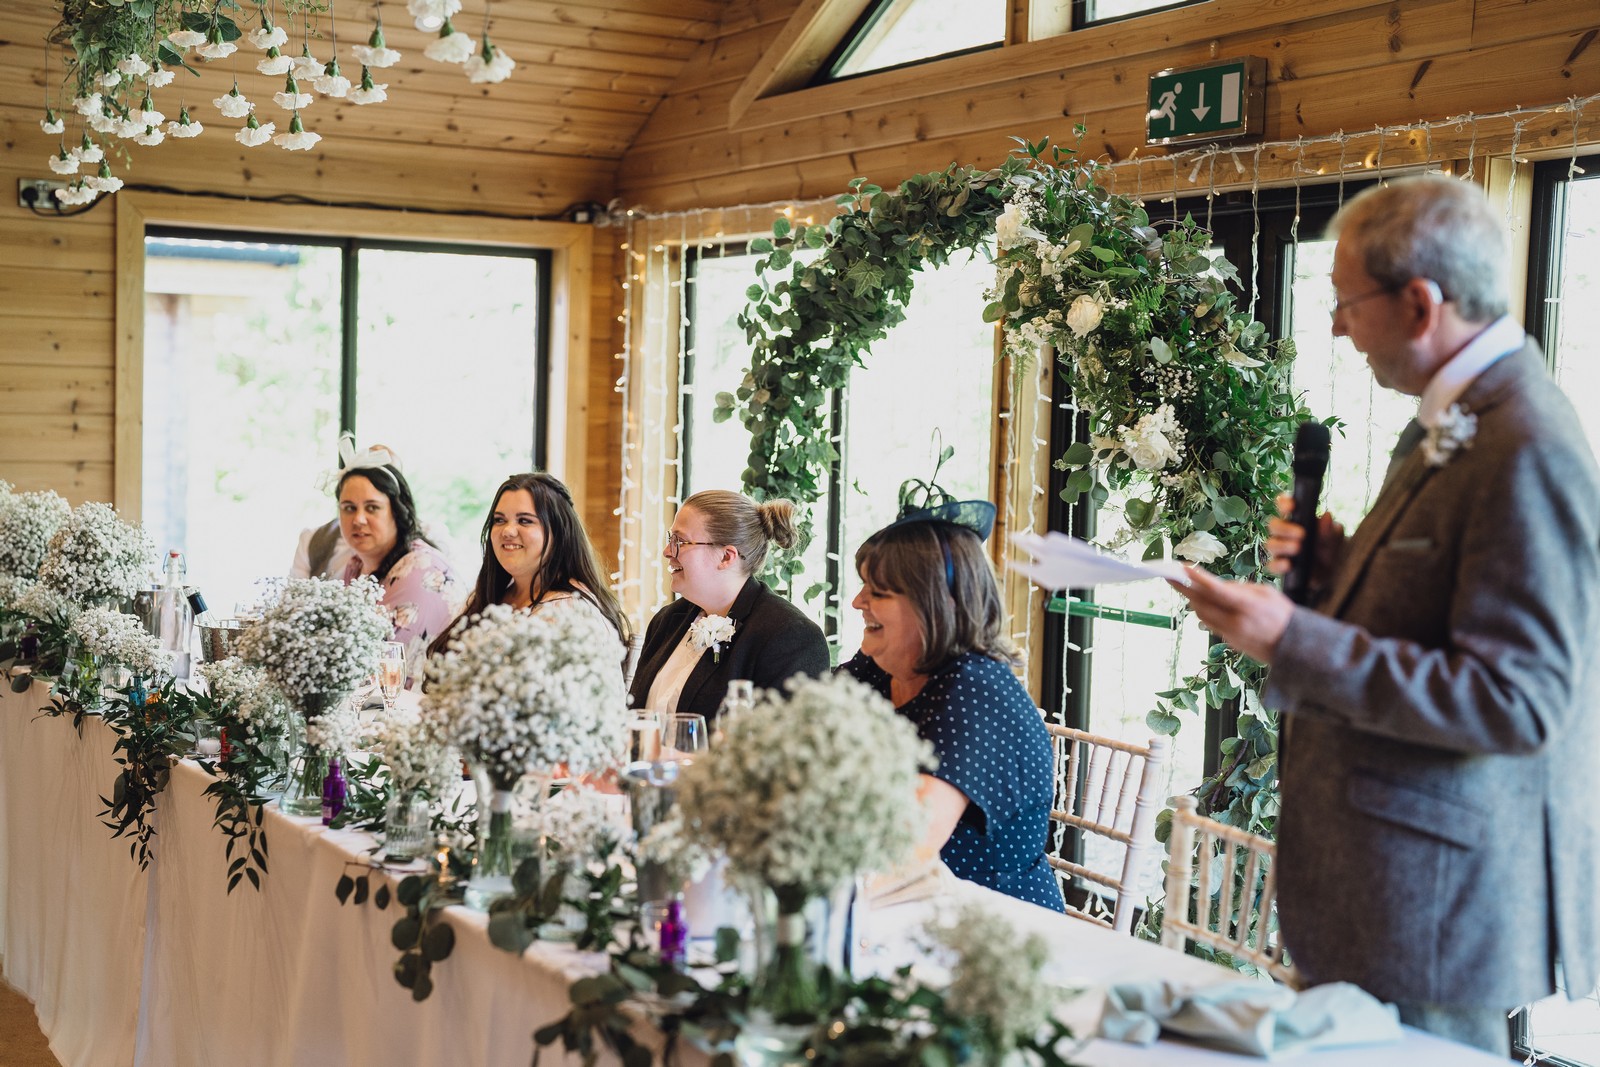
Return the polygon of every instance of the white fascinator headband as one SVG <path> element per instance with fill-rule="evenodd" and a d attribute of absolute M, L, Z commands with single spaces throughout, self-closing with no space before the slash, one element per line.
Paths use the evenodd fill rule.
<path fill-rule="evenodd" d="M 320 492 L 333 492 L 342 477 L 348 470 L 386 466 L 403 471 L 401 459 L 385 445 L 375 445 L 358 451 L 355 446 L 353 434 L 347 431 L 341 434 L 338 444 L 339 462 L 336 468 L 325 471 L 317 477 L 316 486 Z"/>

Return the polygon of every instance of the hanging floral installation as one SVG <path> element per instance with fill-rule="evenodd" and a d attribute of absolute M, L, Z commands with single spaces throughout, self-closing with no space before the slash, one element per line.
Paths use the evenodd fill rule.
<path fill-rule="evenodd" d="M 57 94 L 52 96 L 47 47 L 46 96 L 40 130 L 61 140 L 48 161 L 53 173 L 74 179 L 54 194 L 62 205 L 84 205 L 123 186 L 109 164 L 115 154 L 128 159 L 127 143 L 150 148 L 170 139 L 201 137 L 206 127 L 176 91 L 176 118 L 159 109 L 155 93 L 173 86 L 181 71 L 197 76 L 200 66 L 223 61 L 238 67 L 246 51 L 261 54 L 251 65 L 260 74 L 285 80 L 270 102 L 276 113 L 241 93 L 238 84 L 211 102 L 239 144 L 252 148 L 270 143 L 289 151 L 310 150 L 322 137 L 309 127 L 306 114 L 320 99 L 341 99 L 358 106 L 385 102 L 389 83 L 376 81 L 372 72 L 395 66 L 403 56 L 385 40 L 381 5 L 375 5 L 372 27 L 363 44 L 351 45 L 347 55 L 362 71 L 356 81 L 344 73 L 339 60 L 331 0 L 259 0 L 244 6 L 234 0 L 60 0 L 61 19 L 49 36 L 49 47 L 60 45 L 66 54 L 65 73 Z M 471 83 L 500 83 L 510 76 L 516 62 L 490 40 L 487 2 L 481 44 L 455 28 L 451 18 L 461 12 L 461 0 L 410 0 L 407 9 L 418 29 L 440 34 L 423 52 L 432 61 L 461 67 Z M 298 25 L 302 41 L 297 54 L 290 40 L 290 30 Z M 314 43 L 327 49 L 326 62 L 314 53 Z M 317 25 L 327 16 L 326 41 Z"/>

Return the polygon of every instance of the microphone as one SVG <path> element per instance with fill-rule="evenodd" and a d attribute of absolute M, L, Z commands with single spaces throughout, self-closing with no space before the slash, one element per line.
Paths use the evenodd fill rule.
<path fill-rule="evenodd" d="M 1293 602 L 1304 605 L 1310 601 L 1310 582 L 1316 556 L 1319 526 L 1317 509 L 1330 454 L 1330 430 L 1323 424 L 1314 420 L 1300 423 L 1296 437 L 1293 464 L 1293 502 L 1289 521 L 1301 526 L 1305 532 L 1302 544 L 1283 580 L 1283 591 Z"/>

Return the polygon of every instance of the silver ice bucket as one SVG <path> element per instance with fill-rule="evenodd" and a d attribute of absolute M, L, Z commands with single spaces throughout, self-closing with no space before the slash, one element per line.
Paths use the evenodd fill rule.
<path fill-rule="evenodd" d="M 237 654 L 239 640 L 244 631 L 243 624 L 238 620 L 229 619 L 208 625 L 203 623 L 197 627 L 200 635 L 200 653 L 202 662 L 213 663 Z"/>

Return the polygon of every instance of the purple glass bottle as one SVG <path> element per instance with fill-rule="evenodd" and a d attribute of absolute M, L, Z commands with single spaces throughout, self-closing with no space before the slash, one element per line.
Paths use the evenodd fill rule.
<path fill-rule="evenodd" d="M 659 934 L 660 953 L 663 963 L 676 968 L 681 968 L 685 965 L 688 934 L 688 930 L 683 913 L 683 904 L 680 898 L 674 897 L 667 904 L 666 915 L 661 924 Z"/>
<path fill-rule="evenodd" d="M 347 795 L 347 786 L 343 776 L 341 762 L 337 756 L 329 759 L 328 771 L 323 784 L 322 824 L 328 825 L 341 813 L 345 806 Z"/>

